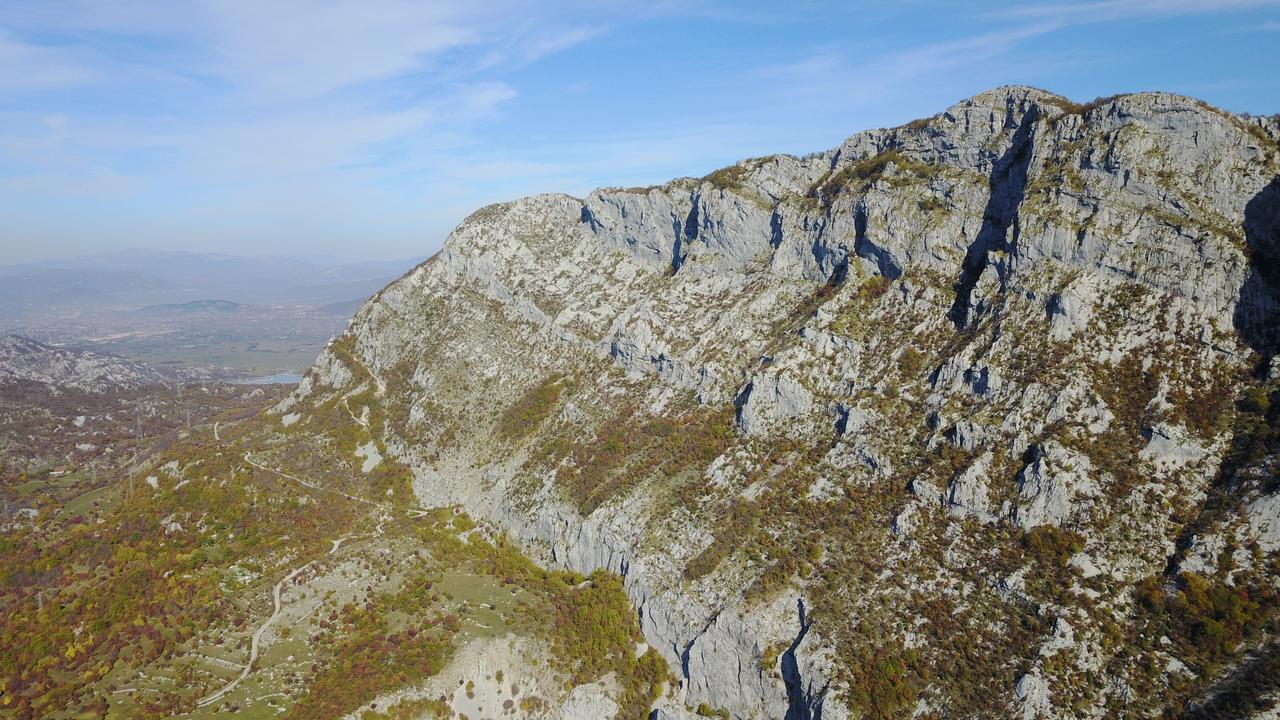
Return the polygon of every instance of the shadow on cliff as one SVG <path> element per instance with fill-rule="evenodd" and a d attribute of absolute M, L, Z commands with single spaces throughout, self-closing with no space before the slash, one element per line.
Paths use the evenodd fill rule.
<path fill-rule="evenodd" d="M 1033 152 L 1032 132 L 1039 113 L 1034 106 L 1023 115 L 1008 149 L 994 164 L 989 184 L 990 196 L 984 211 L 981 229 L 966 251 L 958 281 L 954 287 L 955 297 L 948 315 L 958 329 L 964 329 L 971 319 L 972 294 L 982 274 L 989 265 L 989 253 L 994 250 L 1008 251 L 1012 244 L 1008 239 L 1009 229 L 1015 225 L 1027 184 L 1027 175 Z"/>
<path fill-rule="evenodd" d="M 1246 254 L 1249 260 L 1249 274 L 1241 288 L 1233 319 L 1233 325 L 1245 343 L 1268 361 L 1275 356 L 1280 346 L 1280 175 L 1274 179 L 1246 204 L 1244 219 Z"/>
<path fill-rule="evenodd" d="M 796 655 L 796 650 L 804 640 L 810 628 L 803 599 L 797 599 L 797 605 L 800 628 L 800 632 L 781 657 L 781 669 L 788 696 L 788 709 L 784 720 L 821 720 L 823 699 L 825 695 L 825 686 L 815 694 L 807 687 L 801 672 Z"/>

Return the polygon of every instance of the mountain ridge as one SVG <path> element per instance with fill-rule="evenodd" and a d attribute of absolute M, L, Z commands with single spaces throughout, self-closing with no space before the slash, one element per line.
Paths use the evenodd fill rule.
<path fill-rule="evenodd" d="M 144 364 L 118 357 L 54 347 L 17 335 L 9 334 L 0 336 L 0 378 L 7 382 L 31 381 L 92 391 L 115 387 L 137 387 L 161 383 L 173 377 Z"/>
<path fill-rule="evenodd" d="M 581 572 L 602 568 L 622 574 L 647 640 L 679 674 L 680 689 L 658 706 L 658 717 L 683 717 L 700 705 L 740 717 L 849 717 L 909 714 L 1045 717 L 1104 716 L 1120 708 L 1171 709 L 1208 701 L 1226 670 L 1248 665 L 1243 648 L 1267 658 L 1274 648 L 1278 496 L 1266 480 L 1275 446 L 1276 347 L 1280 300 L 1274 269 L 1280 254 L 1280 125 L 1272 118 L 1243 118 L 1167 92 L 1124 95 L 1079 105 L 1044 91 L 1014 85 L 982 93 L 918 122 L 855 134 L 836 148 L 806 156 L 768 156 L 645 189 L 598 189 L 582 199 L 552 193 L 481 208 L 459 225 L 441 252 L 371 298 L 276 413 L 305 429 L 313 409 L 342 397 L 382 408 L 388 451 L 411 468 L 421 504 L 455 505 L 508 531 L 543 561 Z M 1196 628 L 1218 611 L 1205 588 L 1246 588 L 1255 599 L 1241 618 L 1222 625 L 1226 645 L 1206 647 Z M 1235 404 L 1250 392 L 1267 402 Z M 1151 644 L 1154 627 L 1170 642 Z"/>
<path fill-rule="evenodd" d="M 0 335 L 0 384 L 18 382 L 35 382 L 57 387 L 67 387 L 92 392 L 102 392 L 114 389 L 133 389 L 169 383 L 208 378 L 211 373 L 164 369 L 118 356 L 50 345 L 15 334 Z"/>
<path fill-rule="evenodd" d="M 255 308 L 251 306 L 222 299 L 203 299 L 183 303 L 150 305 L 131 311 L 135 314 L 142 315 L 160 316 L 173 315 L 179 316 L 190 315 L 227 315 L 238 314 Z"/>

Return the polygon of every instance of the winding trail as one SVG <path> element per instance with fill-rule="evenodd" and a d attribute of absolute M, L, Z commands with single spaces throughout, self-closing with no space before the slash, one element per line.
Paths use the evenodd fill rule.
<path fill-rule="evenodd" d="M 273 612 L 253 634 L 251 640 L 250 655 L 240 674 L 221 689 L 197 702 L 197 707 L 204 707 L 219 701 L 238 686 L 250 673 L 260 653 L 261 641 L 262 637 L 281 613 L 281 594 L 284 584 L 290 581 L 310 566 L 313 562 L 309 562 L 294 569 L 273 587 Z"/>
<path fill-rule="evenodd" d="M 357 417 L 351 409 L 347 399 L 344 396 L 342 403 L 344 407 L 353 421 L 367 429 L 369 427 L 369 423 L 361 417 Z"/>
<path fill-rule="evenodd" d="M 403 509 L 374 501 L 313 483 L 258 463 L 251 458 L 251 452 L 246 451 L 244 455 L 245 462 L 257 468 L 280 476 L 314 490 L 336 494 L 350 500 L 358 502 L 392 512 Z"/>
<path fill-rule="evenodd" d="M 243 667 L 239 675 L 217 691 L 198 701 L 196 707 L 206 707 L 221 700 L 232 691 L 252 672 L 254 664 L 260 655 L 262 638 L 270 627 L 278 618 L 282 611 L 281 594 L 284 586 L 313 564 L 314 560 L 295 568 L 272 587 L 273 612 L 252 634 L 248 661 Z M 407 512 L 410 518 L 417 519 L 430 513 L 424 508 L 399 508 L 319 485 L 261 464 L 252 459 L 250 450 L 244 453 L 244 461 L 254 467 L 274 474 L 316 491 L 327 492 L 392 513 Z M 330 555 L 337 553 L 344 541 L 363 537 L 358 535 L 347 535 L 331 541 Z M 385 513 L 379 520 L 373 535 L 382 536 L 384 522 L 391 517 Z M 218 422 L 214 423 L 214 436 L 218 442 Z"/>

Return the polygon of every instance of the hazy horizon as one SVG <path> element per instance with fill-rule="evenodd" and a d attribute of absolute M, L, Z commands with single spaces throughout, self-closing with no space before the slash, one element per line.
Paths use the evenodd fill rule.
<path fill-rule="evenodd" d="M 782 9 L 768 3 L 560 3 L 554 8 L 513 0 L 476 7 L 460 2 L 305 3 L 93 3 L 76 0 L 0 7 L 0 55 L 9 70 L 0 80 L 0 220 L 6 228 L 0 266 L 129 247 L 302 257 L 329 256 L 342 262 L 430 255 L 462 218 L 481 205 L 543 191 L 582 195 L 597 186 L 646 185 L 685 175 L 701 175 L 746 156 L 826 150 L 858 130 L 904 123 L 996 85 L 1030 84 L 1080 100 L 1127 91 L 1162 90 L 1191 95 L 1236 112 L 1280 113 L 1280 4 L 1272 0 L 1151 0 L 1029 4 L 910 2 L 892 5 L 805 2 Z"/>
<path fill-rule="evenodd" d="M 314 254 L 292 253 L 256 252 L 249 247 L 240 252 L 147 246 L 138 245 L 89 249 L 81 252 L 71 252 L 9 263 L 4 257 L 0 257 L 0 271 L 16 268 L 55 266 L 62 264 L 76 264 L 99 258 L 117 258 L 130 255 L 170 256 L 185 255 L 203 258 L 220 258 L 241 260 L 266 259 L 308 263 L 320 267 L 336 267 L 369 263 L 387 263 L 399 261 L 416 264 L 429 256 L 422 253 L 405 255 L 397 254 L 381 257 L 360 255 L 351 257 L 320 253 Z"/>

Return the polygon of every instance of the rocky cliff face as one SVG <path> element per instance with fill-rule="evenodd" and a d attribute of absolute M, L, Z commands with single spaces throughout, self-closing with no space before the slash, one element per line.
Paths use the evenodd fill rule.
<path fill-rule="evenodd" d="M 1078 105 L 1043 91 L 1016 87 L 989 91 L 906 127 L 862 132 L 827 153 L 751 159 L 709 175 L 649 188 L 595 190 L 586 200 L 550 194 L 484 208 L 462 222 L 441 252 L 368 301 L 278 412 L 298 423 L 316 401 L 371 392 L 388 417 L 386 446 L 414 468 L 416 493 L 427 504 L 458 504 L 505 529 L 550 562 L 583 571 L 604 567 L 623 575 L 649 641 L 680 675 L 681 691 L 658 708 L 664 718 L 704 704 L 737 717 L 989 716 L 1090 717 L 1213 708 L 1240 696 L 1262 708 L 1269 687 L 1240 682 L 1276 666 L 1277 507 L 1273 356 L 1280 341 L 1280 129 L 1275 119 L 1241 118 L 1188 98 L 1151 92 Z"/>

